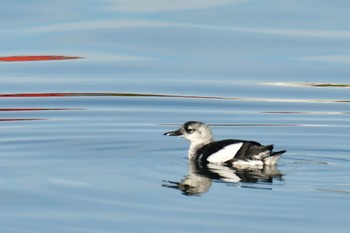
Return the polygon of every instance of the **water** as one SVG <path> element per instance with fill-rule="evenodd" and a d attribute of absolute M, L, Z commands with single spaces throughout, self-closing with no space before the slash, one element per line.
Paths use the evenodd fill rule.
<path fill-rule="evenodd" d="M 350 188 L 349 103 L 349 57 L 350 17 L 347 11 L 349 4 L 345 1 L 320 2 L 274 1 L 117 1 L 27 1 L 19 4 L 15 1 L 5 1 L 0 8 L 1 31 L 0 44 L 1 56 L 49 55 L 82 57 L 78 59 L 44 61 L 0 62 L 0 226 L 1 232 L 229 232 L 236 231 L 289 232 L 347 232 L 350 226 L 348 213 Z M 274 143 L 277 150 L 288 150 L 273 170 L 243 171 L 222 167 L 198 168 L 186 160 L 188 143 L 182 139 L 166 137 L 162 134 L 189 120 L 199 120 L 211 124 L 216 139 L 235 138 L 255 140 L 265 144 Z"/>

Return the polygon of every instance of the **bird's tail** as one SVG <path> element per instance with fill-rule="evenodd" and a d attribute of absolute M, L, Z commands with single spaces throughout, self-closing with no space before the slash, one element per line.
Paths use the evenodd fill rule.
<path fill-rule="evenodd" d="M 282 154 L 286 152 L 287 151 L 283 150 L 281 151 L 273 152 L 272 151 L 270 155 L 264 158 L 264 164 L 267 165 L 275 165 L 280 158 Z"/>

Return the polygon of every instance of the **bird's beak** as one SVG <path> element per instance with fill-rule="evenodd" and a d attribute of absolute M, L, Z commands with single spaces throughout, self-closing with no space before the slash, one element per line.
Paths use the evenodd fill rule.
<path fill-rule="evenodd" d="M 163 135 L 168 136 L 183 136 L 183 134 L 181 128 L 175 131 L 170 131 L 163 134 Z"/>

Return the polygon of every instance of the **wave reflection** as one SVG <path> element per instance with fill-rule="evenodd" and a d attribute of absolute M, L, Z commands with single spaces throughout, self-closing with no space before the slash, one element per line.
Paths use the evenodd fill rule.
<path fill-rule="evenodd" d="M 31 33 L 36 32 L 49 32 L 72 31 L 118 28 L 132 28 L 149 27 L 147 28 L 156 27 L 163 27 L 184 28 L 204 30 L 215 30 L 231 32 L 236 32 L 267 35 L 291 37 L 300 37 L 323 38 L 335 38 L 346 39 L 350 38 L 350 31 L 346 30 L 332 30 L 304 29 L 282 28 L 270 28 L 248 27 L 209 25 L 202 24 L 180 23 L 168 21 L 141 19 L 143 20 L 98 20 L 58 24 L 54 24 L 47 26 L 41 26 L 26 28 L 25 29 L 21 28 L 21 32 L 27 32 Z M 142 10 L 148 9 L 143 6 Z M 203 6 L 202 0 L 199 4 Z M 154 4 L 152 4 L 152 8 L 154 11 Z M 113 5 L 108 8 L 112 10 Z M 118 9 L 122 9 L 120 4 Z M 168 9 L 172 9 L 170 4 Z M 134 8 L 138 10 L 142 8 Z M 142 2 L 141 0 L 136 2 Z M 140 3 L 144 5 L 146 4 Z"/>
<path fill-rule="evenodd" d="M 0 122 L 4 122 L 19 121 L 41 121 L 46 120 L 48 119 L 40 118 L 0 118 Z"/>
<path fill-rule="evenodd" d="M 183 195 L 192 196 L 200 195 L 209 191 L 212 185 L 213 181 L 220 181 L 230 185 L 234 184 L 239 187 L 244 188 L 252 188 L 272 190 L 272 188 L 270 187 L 253 185 L 256 184 L 271 184 L 275 181 L 283 181 L 281 172 L 274 166 L 266 166 L 261 169 L 240 169 L 214 164 L 205 164 L 193 161 L 189 161 L 189 169 L 188 174 L 180 181 L 170 181 L 164 180 L 162 185 L 163 187 L 177 189 L 181 191 Z"/>
<path fill-rule="evenodd" d="M 39 111 L 37 112 L 44 111 L 66 111 L 81 110 L 85 110 L 81 108 L 0 108 L 0 112 L 34 112 Z M 47 118 L 0 118 L 0 122 L 5 122 L 24 121 L 39 121 L 50 120 Z"/>
<path fill-rule="evenodd" d="M 153 0 L 153 4 L 148 4 L 150 3 L 146 1 L 132 0 L 124 1 L 126 0 L 105 0 L 107 6 L 103 7 L 104 9 L 109 11 L 124 12 L 157 12 L 178 11 L 198 9 L 203 9 L 216 7 L 223 6 L 244 1 L 245 0 L 218 0 L 214 1 L 208 0 L 197 1 L 195 0 L 166 1 L 158 0 Z"/>
<path fill-rule="evenodd" d="M 13 112 L 20 111 L 56 111 L 73 110 L 84 110 L 80 108 L 0 108 L 0 111 L 6 112 L 10 111 L 9 112 L 15 111 Z"/>
<path fill-rule="evenodd" d="M 350 88 L 350 84 L 346 84 L 328 83 L 301 83 L 283 82 L 277 82 L 273 83 L 261 83 L 259 84 L 266 85 L 277 86 L 294 87 L 316 87 L 333 88 Z"/>
<path fill-rule="evenodd" d="M 226 100 L 248 101 L 265 102 L 283 102 L 304 103 L 350 103 L 350 100 L 343 99 L 343 100 L 337 99 L 333 100 L 329 99 L 299 99 L 265 98 L 259 98 L 237 97 L 233 97 L 211 96 L 185 95 L 167 94 L 163 94 L 141 93 L 124 93 L 119 93 L 27 93 L 5 94 L 0 94 L 0 98 L 28 97 L 80 97 L 84 96 L 91 97 L 102 97 L 111 96 L 134 97 L 158 97 L 173 98 L 196 99 L 203 99 Z"/>

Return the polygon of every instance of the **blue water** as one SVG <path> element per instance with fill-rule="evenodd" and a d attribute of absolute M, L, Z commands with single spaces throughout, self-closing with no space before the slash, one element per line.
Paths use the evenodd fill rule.
<path fill-rule="evenodd" d="M 32 1 L 3 1 L 0 8 L 0 56 L 49 55 L 78 56 L 82 59 L 48 61 L 0 62 L 0 232 L 30 233 L 35 232 L 227 232 L 238 231 L 255 232 L 347 232 L 350 226 L 349 208 L 350 182 L 350 147 L 349 143 L 350 117 L 349 49 L 350 27 L 349 3 L 345 1 L 278 1 L 229 0 L 213 1 L 124 1 L 120 0 L 74 1 Z M 164 132 L 175 129 L 188 120 L 198 120 L 210 124 L 216 139 L 239 138 L 259 141 L 264 144 L 275 144 L 276 150 L 288 150 L 273 170 L 237 170 L 225 167 L 213 167 L 207 171 L 200 170 L 187 161 L 188 142 L 182 139 L 162 136 Z"/>

